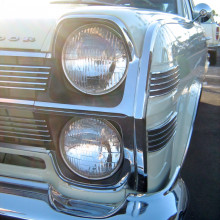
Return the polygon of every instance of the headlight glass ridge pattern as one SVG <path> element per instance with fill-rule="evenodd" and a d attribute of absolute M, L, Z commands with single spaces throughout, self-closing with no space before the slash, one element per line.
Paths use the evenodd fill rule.
<path fill-rule="evenodd" d="M 66 78 L 75 88 L 84 93 L 92 95 L 100 95 L 109 93 L 118 87 L 123 81 L 126 75 L 128 56 L 123 40 L 116 31 L 105 25 L 99 24 L 88 24 L 77 29 L 72 32 L 67 39 L 64 45 L 62 53 L 62 64 Z"/>
<path fill-rule="evenodd" d="M 107 178 L 115 173 L 118 169 L 122 161 L 122 157 L 123 155 L 121 139 L 120 135 L 116 129 L 107 121 L 98 119 L 90 118 L 85 118 L 87 119 L 70 120 L 65 126 L 62 132 L 60 140 L 60 149 L 63 159 L 66 164 L 73 172 L 82 177 L 89 179 L 94 179 L 94 180 Z"/>

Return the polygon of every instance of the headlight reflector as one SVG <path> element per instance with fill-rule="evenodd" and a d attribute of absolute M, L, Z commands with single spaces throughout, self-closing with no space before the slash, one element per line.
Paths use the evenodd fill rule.
<path fill-rule="evenodd" d="M 123 81 L 126 75 L 128 57 L 124 43 L 118 33 L 106 25 L 96 24 L 88 24 L 90 25 L 85 25 L 73 31 L 67 39 L 64 45 L 62 53 L 62 63 L 65 75 L 68 81 L 77 89 L 84 93 L 94 95 L 100 95 L 108 93 L 118 87 Z"/>
<path fill-rule="evenodd" d="M 75 173 L 80 176 L 89 179 L 103 179 L 108 177 L 114 174 L 118 169 L 121 163 L 123 154 L 121 142 L 121 138 L 118 132 L 110 123 L 105 120 L 96 119 L 92 118 L 85 118 L 87 119 L 70 120 L 65 126 L 62 132 L 60 140 L 60 149 L 62 157 L 67 166 Z"/>

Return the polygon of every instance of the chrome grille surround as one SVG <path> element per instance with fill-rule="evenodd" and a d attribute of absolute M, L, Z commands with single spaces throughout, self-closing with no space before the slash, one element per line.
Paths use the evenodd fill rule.
<path fill-rule="evenodd" d="M 163 72 L 151 72 L 150 92 L 150 97 L 153 97 L 167 94 L 168 93 L 176 90 L 180 80 L 179 79 L 179 67 L 177 66 L 173 66 L 172 68 L 167 71 Z"/>
<path fill-rule="evenodd" d="M 50 73 L 51 68 L 50 67 L 42 66 L 38 66 L 18 65 L 4 64 L 0 64 L 0 88 L 5 89 L 13 89 L 28 90 L 41 91 L 45 91 L 47 88 L 48 81 Z"/>
<path fill-rule="evenodd" d="M 159 150 L 165 147 L 166 145 L 172 138 L 175 134 L 176 130 L 175 130 L 177 122 L 177 113 L 175 112 L 176 113 L 172 113 L 165 122 L 154 128 L 147 131 L 148 139 L 148 151 L 152 152 L 155 151 Z"/>

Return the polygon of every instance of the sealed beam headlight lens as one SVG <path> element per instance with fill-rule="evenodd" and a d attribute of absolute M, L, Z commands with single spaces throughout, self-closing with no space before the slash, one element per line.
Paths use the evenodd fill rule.
<path fill-rule="evenodd" d="M 107 178 L 115 173 L 118 169 L 122 161 L 123 154 L 122 147 L 122 143 L 120 135 L 118 132 L 108 121 L 91 118 L 85 118 L 87 119 L 74 120 L 70 120 L 65 126 L 62 132 L 60 139 L 60 149 L 62 157 L 67 166 L 75 173 L 80 176 L 89 179 L 94 179 L 94 180 Z"/>
<path fill-rule="evenodd" d="M 94 95 L 100 95 L 108 93 L 118 87 L 123 81 L 126 75 L 128 57 L 124 43 L 119 34 L 112 29 L 104 25 L 98 24 L 90 24 L 81 27 L 72 32 L 67 39 L 64 45 L 62 53 L 62 64 L 65 75 L 68 81 L 77 89 L 84 93 Z"/>

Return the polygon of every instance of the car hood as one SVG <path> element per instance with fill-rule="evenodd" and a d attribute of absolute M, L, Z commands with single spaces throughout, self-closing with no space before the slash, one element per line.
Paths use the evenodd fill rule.
<path fill-rule="evenodd" d="M 142 45 L 145 33 L 150 24 L 156 20 L 159 21 L 164 20 L 164 17 L 169 20 L 176 19 L 174 20 L 182 19 L 176 16 L 153 11 L 119 6 L 98 6 L 82 4 L 67 4 L 63 3 L 55 4 L 51 4 L 50 1 L 38 1 L 34 3 L 31 1 L 25 1 L 25 4 L 22 4 L 22 1 L 12 1 L 7 0 L 0 9 L 0 49 L 12 49 L 33 50 L 45 52 L 52 52 L 52 45 L 55 32 L 60 19 L 70 14 L 73 15 L 103 15 L 117 17 L 127 28 L 128 34 L 134 44 L 135 49 L 138 56 L 140 55 L 142 49 Z M 32 42 L 26 41 L 27 38 L 36 39 Z M 9 7 L 10 2 L 13 2 L 13 7 Z"/>

